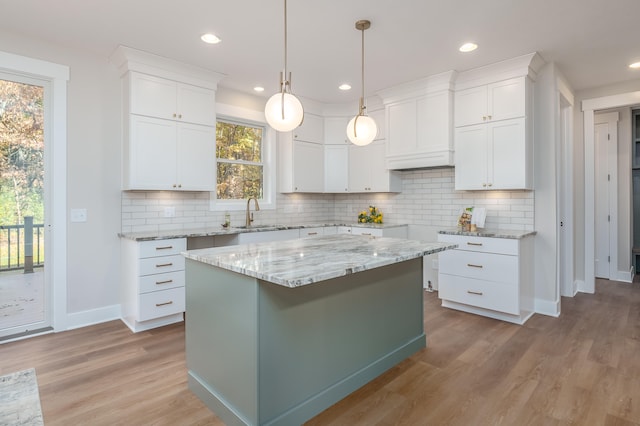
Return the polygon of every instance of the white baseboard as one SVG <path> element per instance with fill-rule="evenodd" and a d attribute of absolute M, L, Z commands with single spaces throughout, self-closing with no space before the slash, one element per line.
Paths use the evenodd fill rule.
<path fill-rule="evenodd" d="M 616 280 L 621 282 L 632 283 L 634 274 L 633 266 L 629 271 L 618 271 L 617 274 L 617 278 Z"/>
<path fill-rule="evenodd" d="M 96 324 L 119 319 L 121 318 L 121 306 L 118 304 L 90 310 L 67 314 L 67 330 L 75 329 Z"/>
<path fill-rule="evenodd" d="M 537 299 L 535 299 L 535 312 L 539 314 L 555 317 L 559 317 L 561 312 L 560 309 L 560 301 L 552 301 Z"/>
<path fill-rule="evenodd" d="M 576 280 L 576 286 L 577 292 L 594 293 L 591 291 L 587 291 L 587 289 L 585 287 L 585 282 L 582 280 Z"/>

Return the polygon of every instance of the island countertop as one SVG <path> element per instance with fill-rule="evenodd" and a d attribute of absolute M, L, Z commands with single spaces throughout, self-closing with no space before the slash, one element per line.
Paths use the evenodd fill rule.
<path fill-rule="evenodd" d="M 293 288 L 413 259 L 446 250 L 456 248 L 457 244 L 419 241 L 390 238 L 372 238 L 368 236 L 342 235 L 329 235 L 284 241 L 238 245 L 187 251 L 183 253 L 186 258 L 239 273 L 276 284 Z"/>

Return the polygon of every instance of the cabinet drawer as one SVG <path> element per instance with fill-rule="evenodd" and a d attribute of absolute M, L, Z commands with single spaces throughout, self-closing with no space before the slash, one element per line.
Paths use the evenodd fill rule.
<path fill-rule="evenodd" d="M 512 255 L 518 255 L 518 240 L 516 239 L 466 236 L 445 234 L 438 234 L 438 242 L 449 242 L 458 244 L 458 250 L 473 251 L 479 252 L 494 253 Z"/>
<path fill-rule="evenodd" d="M 177 288 L 142 294 L 139 299 L 139 321 L 144 321 L 157 318 L 182 312 L 185 310 L 185 287 Z"/>
<path fill-rule="evenodd" d="M 355 226 L 351 228 L 351 233 L 354 235 L 361 235 L 377 237 L 382 237 L 383 235 L 383 230 L 381 229 L 375 229 L 363 227 L 357 227 Z"/>
<path fill-rule="evenodd" d="M 139 272 L 141 276 L 184 270 L 185 266 L 185 261 L 183 255 L 174 255 L 170 256 L 165 256 L 141 259 L 139 261 Z"/>
<path fill-rule="evenodd" d="M 139 243 L 139 257 L 144 258 L 160 256 L 165 256 L 179 254 L 186 250 L 186 238 L 179 238 L 177 239 L 171 239 L 147 241 L 143 241 Z"/>
<path fill-rule="evenodd" d="M 519 315 L 519 296 L 518 287 L 502 283 L 492 282 L 445 274 L 440 273 L 439 276 L 439 298 L 442 299 L 515 315 Z"/>
<path fill-rule="evenodd" d="M 457 250 L 448 250 L 440 254 L 439 259 L 440 273 L 467 277 L 482 280 L 500 282 L 517 286 L 518 284 L 518 256 Z"/>
<path fill-rule="evenodd" d="M 143 276 L 139 278 L 139 292 L 140 294 L 154 291 L 163 290 L 179 287 L 184 287 L 185 283 L 185 274 L 184 270 L 179 271 L 157 274 Z"/>

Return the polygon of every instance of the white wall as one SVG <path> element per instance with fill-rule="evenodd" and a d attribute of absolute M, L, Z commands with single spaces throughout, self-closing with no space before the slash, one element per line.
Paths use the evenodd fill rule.
<path fill-rule="evenodd" d="M 0 50 L 11 53 L 48 61 L 68 66 L 70 70 L 70 78 L 68 83 L 67 162 L 67 211 L 71 208 L 88 208 L 88 219 L 87 223 L 68 223 L 67 238 L 67 312 L 71 314 L 68 322 L 71 327 L 117 315 L 119 268 L 119 241 L 117 235 L 120 228 L 120 120 L 119 78 L 115 70 L 105 58 L 98 57 L 87 51 L 79 51 L 0 31 Z"/>

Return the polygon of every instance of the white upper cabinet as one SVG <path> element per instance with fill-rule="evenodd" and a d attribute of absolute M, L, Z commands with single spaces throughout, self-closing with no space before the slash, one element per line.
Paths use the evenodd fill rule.
<path fill-rule="evenodd" d="M 455 106 L 455 190 L 533 190 L 533 86 L 537 71 L 544 64 L 538 54 L 530 54 L 482 68 L 461 73 L 456 81 Z"/>
<path fill-rule="evenodd" d="M 349 192 L 401 192 L 402 188 L 402 182 L 400 176 L 393 171 L 388 170 L 385 165 L 385 154 L 386 150 L 384 141 L 377 141 L 365 146 L 350 145 L 348 158 L 349 166 Z"/>
<path fill-rule="evenodd" d="M 303 122 L 299 127 L 293 130 L 293 139 L 296 140 L 320 144 L 324 144 L 324 120 L 322 116 L 316 115 L 309 113 L 305 113 Z"/>
<path fill-rule="evenodd" d="M 120 46 L 111 57 L 121 72 L 123 95 L 123 178 L 122 185 L 124 190 L 164 190 L 215 191 L 215 176 L 215 92 L 221 75 L 210 71 L 183 64 L 130 48 Z"/>
<path fill-rule="evenodd" d="M 385 102 L 387 123 L 386 133 L 388 147 L 386 157 L 386 163 L 389 169 L 406 169 L 445 166 L 453 166 L 453 92 L 452 88 L 455 72 L 448 72 L 388 89 L 378 93 Z"/>
<path fill-rule="evenodd" d="M 344 143 L 340 145 L 324 145 L 324 192 L 333 193 L 344 193 L 349 191 L 349 147 Z"/>
<path fill-rule="evenodd" d="M 459 91 L 455 95 L 455 127 L 484 123 L 488 121 L 496 121 L 521 117 L 525 116 L 526 94 L 526 76 L 520 77 Z"/>
<path fill-rule="evenodd" d="M 286 193 L 300 192 L 307 193 L 324 192 L 324 145 L 315 143 L 294 140 L 292 132 L 282 132 L 278 134 L 278 184 L 279 192 Z"/>

